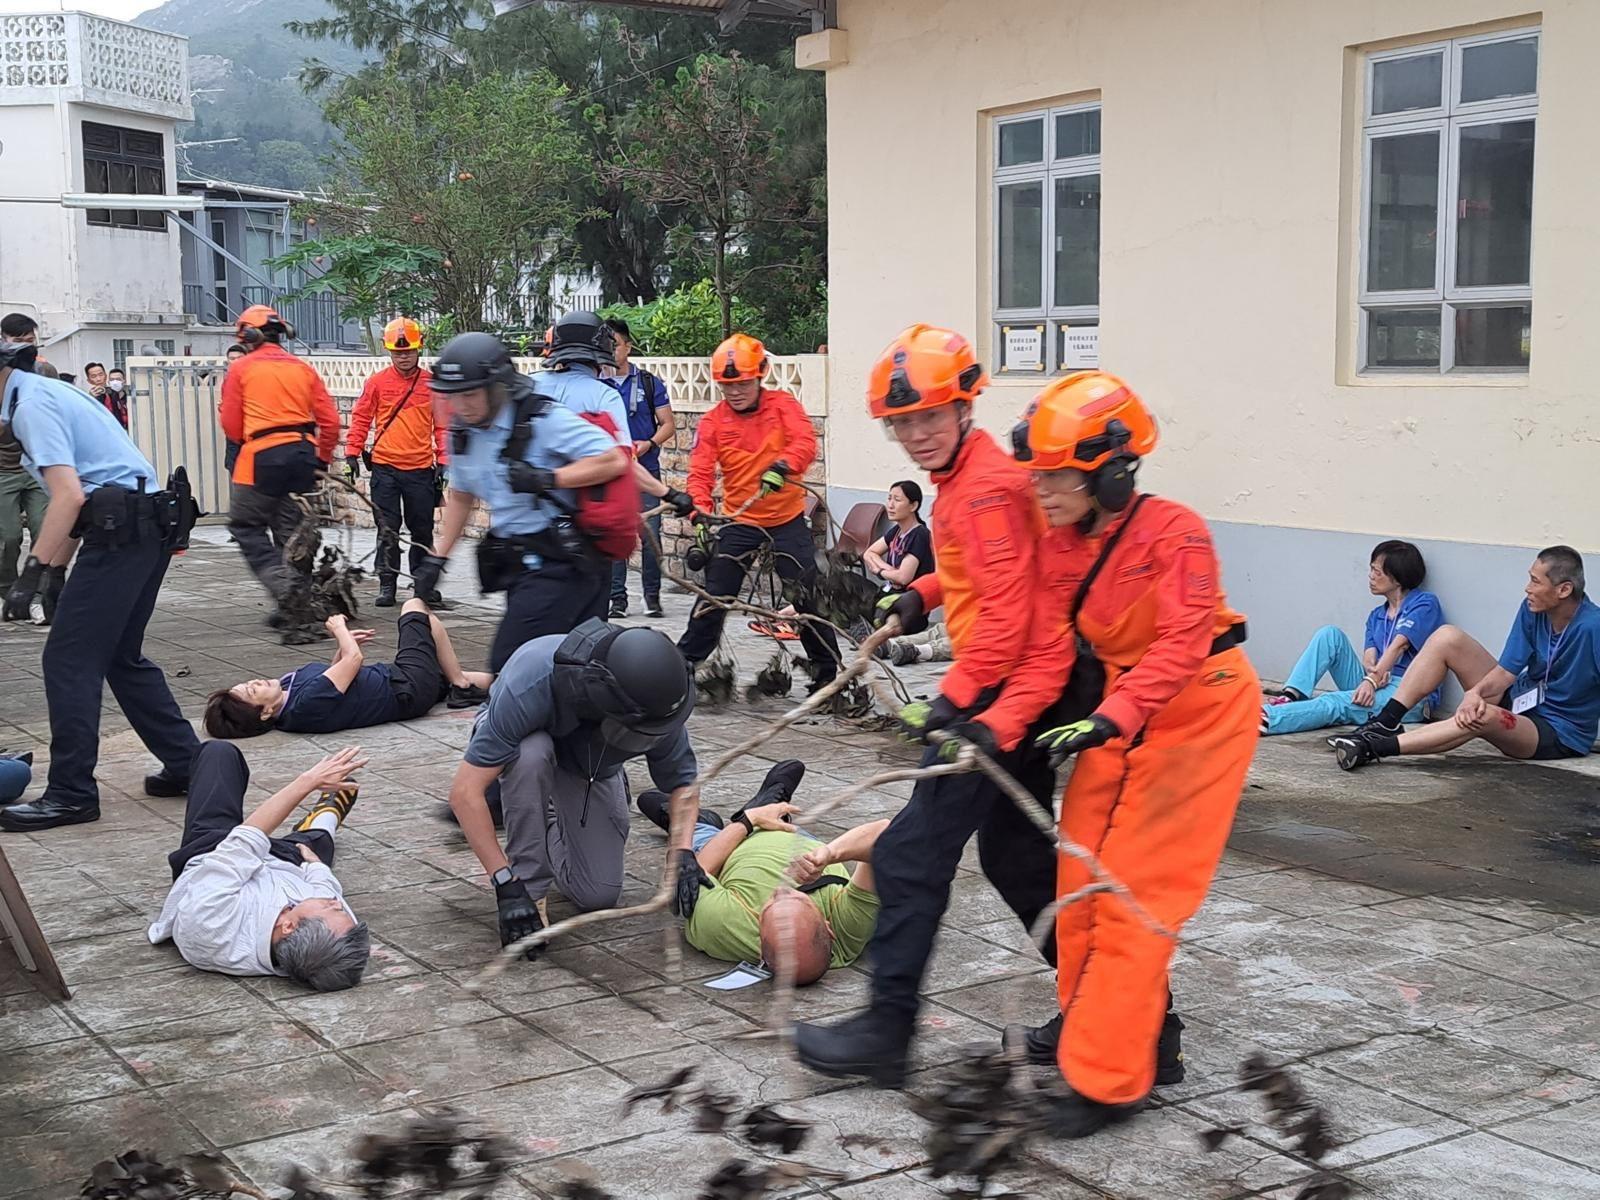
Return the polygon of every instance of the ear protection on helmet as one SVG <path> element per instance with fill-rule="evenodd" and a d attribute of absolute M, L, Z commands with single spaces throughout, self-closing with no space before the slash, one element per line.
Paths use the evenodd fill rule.
<path fill-rule="evenodd" d="M 295 336 L 295 329 L 292 323 L 281 319 L 264 327 L 244 326 L 240 331 L 239 340 L 253 351 L 268 340 L 267 332 L 276 332 L 280 338 L 287 338 L 292 340 Z"/>
<path fill-rule="evenodd" d="M 1090 473 L 1087 482 L 1090 496 L 1101 509 L 1112 512 L 1120 512 L 1127 508 L 1133 496 L 1140 458 L 1127 450 L 1118 450 L 1113 456 Z M 1132 433 L 1121 420 L 1114 419 L 1107 424 L 1105 436 L 1112 448 L 1124 447 L 1131 441 Z"/>

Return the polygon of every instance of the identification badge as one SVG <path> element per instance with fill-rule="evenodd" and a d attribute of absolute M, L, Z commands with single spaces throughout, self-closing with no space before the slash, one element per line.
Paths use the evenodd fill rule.
<path fill-rule="evenodd" d="M 759 964 L 753 965 L 747 962 L 740 962 L 733 970 L 720 977 L 707 981 L 705 987 L 717 990 L 736 990 L 772 979 L 772 973 Z"/>
<path fill-rule="evenodd" d="M 1543 699 L 1543 686 L 1535 685 L 1518 695 L 1512 697 L 1511 710 L 1514 714 L 1523 714 L 1537 706 Z"/>

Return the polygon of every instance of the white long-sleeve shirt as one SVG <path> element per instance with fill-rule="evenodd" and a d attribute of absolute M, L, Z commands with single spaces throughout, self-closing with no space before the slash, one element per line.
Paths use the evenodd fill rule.
<path fill-rule="evenodd" d="M 233 975 L 281 975 L 271 961 L 272 928 L 284 908 L 312 898 L 335 898 L 347 909 L 340 884 L 326 864 L 305 862 L 292 864 L 271 856 L 269 837 L 251 826 L 239 825 L 210 852 L 191 860 L 171 889 L 160 914 L 146 934 L 153 945 L 172 939 L 185 960 L 195 967 Z"/>

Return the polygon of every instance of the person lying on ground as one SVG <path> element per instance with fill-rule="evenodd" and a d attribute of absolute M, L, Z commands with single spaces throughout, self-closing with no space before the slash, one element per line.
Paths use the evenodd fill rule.
<path fill-rule="evenodd" d="M 393 663 L 366 664 L 362 649 L 375 635 L 371 629 L 350 629 L 344 615 L 330 616 L 324 625 L 338 646 L 331 664 L 311 663 L 278 679 L 256 679 L 213 692 L 207 702 L 203 723 L 210 737 L 228 739 L 253 737 L 275 728 L 294 733 L 329 733 L 421 717 L 443 699 L 451 709 L 474 707 L 486 700 L 493 675 L 463 670 L 444 626 L 421 599 L 407 600 L 398 623 L 398 645 Z"/>
<path fill-rule="evenodd" d="M 1525 760 L 1556 760 L 1587 755 L 1593 748 L 1600 719 L 1600 608 L 1586 597 L 1582 556 L 1566 545 L 1542 549 L 1530 569 L 1524 599 L 1498 661 L 1480 644 L 1455 626 L 1444 626 L 1430 638 L 1408 670 L 1394 696 L 1367 724 L 1350 734 L 1331 739 L 1340 768 L 1352 771 L 1384 757 L 1444 753 L 1481 737 L 1507 757 Z M 1453 674 L 1467 690 L 1452 719 L 1402 734 L 1402 716 L 1449 675 Z"/>
<path fill-rule="evenodd" d="M 1261 733 L 1269 735 L 1364 723 L 1393 697 L 1404 675 L 1429 637 L 1445 623 L 1438 598 L 1421 588 L 1426 572 L 1423 556 L 1414 544 L 1397 540 L 1379 542 L 1370 555 L 1367 584 L 1371 593 L 1384 599 L 1367 615 L 1363 653 L 1358 657 L 1346 634 L 1332 625 L 1317 630 L 1282 688 L 1263 704 Z M 1439 702 L 1441 692 L 1437 688 L 1405 713 L 1403 721 L 1420 723 Z M 1313 694 L 1324 675 L 1331 679 L 1336 691 Z"/>
<path fill-rule="evenodd" d="M 545 635 L 522 644 L 511 654 L 479 715 L 449 793 L 449 806 L 495 889 L 502 946 L 520 940 L 548 924 L 541 906 L 552 886 L 582 912 L 615 907 L 622 895 L 624 848 L 630 824 L 624 763 L 643 755 L 655 786 L 673 793 L 689 787 L 699 770 L 684 727 L 695 703 L 689 664 L 664 634 L 644 627 L 622 629 L 592 617 L 566 635 Z M 699 873 L 684 827 L 679 847 L 680 880 L 687 887 Z M 488 793 L 498 786 L 505 829 L 504 847 L 497 836 Z"/>
<path fill-rule="evenodd" d="M 872 934 L 879 906 L 871 868 L 872 848 L 888 820 L 865 823 L 825 843 L 793 826 L 791 798 L 805 772 L 805 763 L 792 759 L 773 766 L 749 804 L 727 821 L 702 809 L 693 833 L 692 847 L 707 878 L 684 928 L 689 943 L 709 956 L 729 962 L 761 962 L 777 973 L 788 947 L 793 946 L 794 983 L 804 986 L 817 980 L 831 967 L 844 967 L 858 960 Z M 652 789 L 637 797 L 640 811 L 665 831 L 669 826 L 667 795 Z M 853 876 L 841 863 L 858 863 Z"/>
<path fill-rule="evenodd" d="M 245 817 L 242 806 L 250 772 L 241 750 L 227 742 L 204 742 L 194 759 L 180 845 L 168 858 L 174 882 L 159 916 L 146 933 L 152 945 L 171 939 L 187 963 L 200 969 L 235 975 L 282 975 L 319 991 L 341 990 L 359 983 L 370 954 L 369 928 L 353 914 L 332 871 L 336 834 L 356 801 L 357 788 L 349 779 L 367 763 L 359 747 L 350 747 L 321 760 Z M 308 796 L 321 793 L 307 815 L 284 837 L 273 833 Z"/>

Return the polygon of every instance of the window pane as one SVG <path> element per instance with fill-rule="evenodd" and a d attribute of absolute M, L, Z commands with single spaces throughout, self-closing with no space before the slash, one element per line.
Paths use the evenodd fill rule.
<path fill-rule="evenodd" d="M 1412 309 L 1374 309 L 1368 311 L 1367 367 L 1383 368 L 1438 368 L 1440 361 L 1441 309 L 1437 306 Z"/>
<path fill-rule="evenodd" d="M 1042 307 L 1042 182 L 1001 186 L 999 198 L 999 234 L 998 239 L 999 273 L 998 306 L 1003 309 L 1029 309 Z"/>
<path fill-rule="evenodd" d="M 121 147 L 119 131 L 115 128 L 92 122 L 84 122 L 82 130 L 85 149 L 96 149 L 117 153 Z"/>
<path fill-rule="evenodd" d="M 91 193 L 104 193 L 109 191 L 109 165 L 104 159 L 86 158 L 85 163 L 85 190 Z"/>
<path fill-rule="evenodd" d="M 1042 162 L 1044 157 L 1044 122 L 1043 118 L 1000 125 L 999 130 L 999 166 L 1003 167 Z"/>
<path fill-rule="evenodd" d="M 1101 111 L 1096 109 L 1057 115 L 1055 127 L 1056 136 L 1055 157 L 1060 159 L 1101 154 Z"/>
<path fill-rule="evenodd" d="M 1433 53 L 1404 58 L 1382 60 L 1372 64 L 1372 116 L 1441 107 L 1443 52 Z"/>
<path fill-rule="evenodd" d="M 1459 308 L 1455 310 L 1456 346 L 1455 359 L 1457 367 L 1507 367 L 1528 369 L 1530 353 L 1531 305 L 1489 308 Z"/>
<path fill-rule="evenodd" d="M 112 161 L 109 165 L 109 192 L 135 194 L 137 190 L 136 170 L 131 163 Z M 138 226 L 138 213 L 133 210 L 114 209 L 112 213 L 112 223 L 121 226 Z"/>
<path fill-rule="evenodd" d="M 1368 288 L 1372 291 L 1433 288 L 1435 283 L 1439 157 L 1439 133 L 1428 132 L 1373 139 L 1371 154 L 1371 206 L 1369 215 Z"/>
<path fill-rule="evenodd" d="M 1530 282 L 1531 210 L 1535 122 L 1529 120 L 1463 127 L 1460 132 L 1459 193 L 1456 276 L 1457 286 L 1519 285 Z"/>
<path fill-rule="evenodd" d="M 1536 92 L 1538 52 L 1538 40 L 1535 36 L 1521 39 L 1463 47 L 1461 59 L 1461 103 L 1468 103 L 1512 96 L 1531 95 Z"/>
<path fill-rule="evenodd" d="M 1057 306 L 1097 305 L 1099 301 L 1100 204 L 1100 176 L 1096 174 L 1055 180 L 1055 265 L 1054 302 Z"/>

